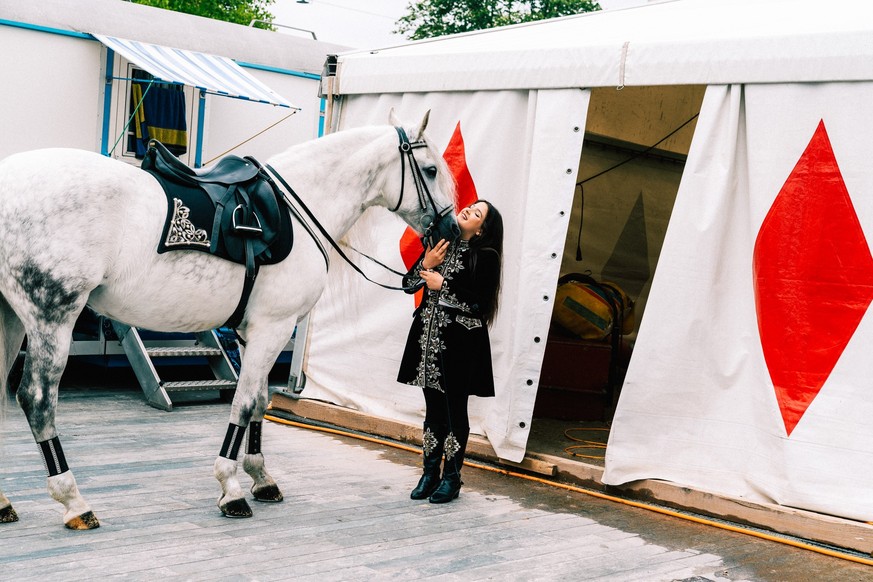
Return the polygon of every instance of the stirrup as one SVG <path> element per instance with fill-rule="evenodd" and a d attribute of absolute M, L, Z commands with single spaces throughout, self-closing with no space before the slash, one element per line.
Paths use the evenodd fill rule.
<path fill-rule="evenodd" d="M 244 234 L 248 236 L 260 236 L 264 233 L 258 216 L 253 211 L 252 216 L 257 224 L 254 226 L 238 224 L 237 219 L 237 214 L 245 210 L 243 204 L 239 204 L 234 210 L 232 214 L 232 227 L 235 232 Z"/>

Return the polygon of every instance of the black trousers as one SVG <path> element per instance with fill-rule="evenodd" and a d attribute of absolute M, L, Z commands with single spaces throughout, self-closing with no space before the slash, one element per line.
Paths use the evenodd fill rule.
<path fill-rule="evenodd" d="M 449 431 L 457 435 L 465 435 L 469 432 L 468 401 L 469 396 L 465 394 L 452 394 L 444 393 L 432 388 L 424 388 L 423 390 L 426 406 L 425 422 L 429 424 L 442 424 L 448 426 Z"/>

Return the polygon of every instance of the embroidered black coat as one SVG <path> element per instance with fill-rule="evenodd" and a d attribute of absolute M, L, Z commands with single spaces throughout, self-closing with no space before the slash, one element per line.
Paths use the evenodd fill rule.
<path fill-rule="evenodd" d="M 499 257 L 494 251 L 472 249 L 466 241 L 459 241 L 450 246 L 443 264 L 434 269 L 443 275 L 444 282 L 439 292 L 428 289 L 419 275 L 424 254 L 406 275 L 403 286 L 425 287 L 421 305 L 414 312 L 398 376 L 398 382 L 445 391 L 483 397 L 494 397 L 494 388 L 490 341 L 487 327 L 480 317 L 480 304 L 492 294 L 499 282 Z"/>

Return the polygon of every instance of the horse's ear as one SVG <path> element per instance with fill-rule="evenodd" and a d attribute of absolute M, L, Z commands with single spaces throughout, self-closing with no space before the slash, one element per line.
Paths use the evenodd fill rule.
<path fill-rule="evenodd" d="M 416 135 L 415 140 L 421 140 L 428 123 L 431 110 L 428 110 L 424 115 L 419 128 Z"/>
<path fill-rule="evenodd" d="M 389 112 L 389 123 L 392 125 L 396 127 L 402 126 L 402 124 L 397 117 L 395 110 L 392 106 Z"/>

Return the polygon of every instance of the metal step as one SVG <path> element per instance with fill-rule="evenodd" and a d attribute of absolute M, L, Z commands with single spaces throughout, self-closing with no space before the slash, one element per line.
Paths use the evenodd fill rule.
<path fill-rule="evenodd" d="M 182 381 L 162 382 L 161 387 L 168 392 L 193 391 L 221 390 L 226 389 L 232 389 L 236 387 L 236 382 L 228 380 L 191 380 L 187 381 Z"/>
<path fill-rule="evenodd" d="M 220 391 L 222 400 L 231 398 L 237 384 L 238 376 L 214 329 L 194 334 L 197 342 L 195 345 L 154 345 L 147 347 L 143 341 L 137 329 L 118 322 L 112 321 L 113 327 L 149 404 L 157 408 L 168 411 L 172 410 L 173 404 L 168 392 Z M 208 363 L 214 379 L 165 382 L 160 377 L 152 358 L 158 361 L 173 357 L 190 357 L 192 356 L 205 357 Z"/>
<path fill-rule="evenodd" d="M 179 357 L 202 356 L 206 357 L 223 355 L 221 349 L 203 346 L 194 346 L 172 347 L 163 346 L 159 347 L 146 347 L 146 353 L 151 357 Z"/>

